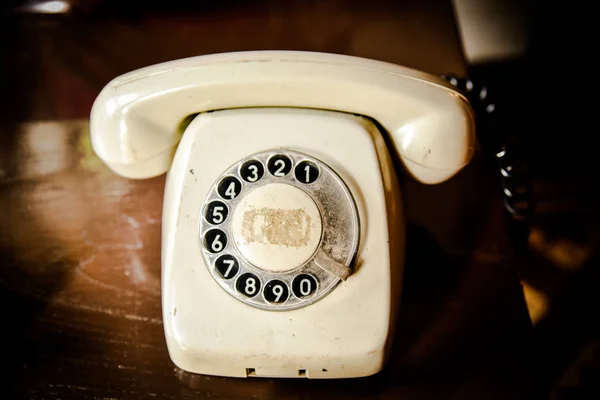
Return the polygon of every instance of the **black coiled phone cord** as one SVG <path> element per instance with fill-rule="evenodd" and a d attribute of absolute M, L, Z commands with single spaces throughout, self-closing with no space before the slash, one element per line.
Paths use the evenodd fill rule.
<path fill-rule="evenodd" d="M 460 78 L 453 76 L 443 76 L 448 82 L 454 86 L 467 97 L 475 113 L 477 136 L 485 152 L 492 152 L 498 163 L 500 185 L 504 202 L 504 207 L 508 218 L 511 237 L 514 243 L 522 250 L 526 248 L 533 208 L 532 185 L 526 159 L 523 155 L 524 147 L 522 142 L 523 138 L 513 134 L 509 126 L 504 125 L 499 106 L 485 83 L 476 81 L 469 78 Z"/>

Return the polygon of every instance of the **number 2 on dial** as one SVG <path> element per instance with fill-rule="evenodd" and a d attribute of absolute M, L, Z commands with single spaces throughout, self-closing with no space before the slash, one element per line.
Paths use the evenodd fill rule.
<path fill-rule="evenodd" d="M 280 159 L 274 162 L 274 165 L 279 168 L 275 171 L 274 175 L 280 177 L 281 177 L 285 176 L 284 169 L 285 171 L 286 164 L 284 160 Z"/>
<path fill-rule="evenodd" d="M 269 171 L 273 176 L 278 177 L 285 177 L 289 173 L 292 166 L 292 162 L 289 157 L 283 154 L 276 154 L 269 159 L 268 163 L 268 167 Z"/>

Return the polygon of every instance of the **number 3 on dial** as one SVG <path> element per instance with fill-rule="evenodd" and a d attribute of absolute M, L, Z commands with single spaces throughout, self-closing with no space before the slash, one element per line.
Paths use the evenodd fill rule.
<path fill-rule="evenodd" d="M 240 169 L 240 174 L 245 181 L 252 183 L 256 182 L 261 179 L 264 173 L 264 168 L 261 162 L 257 160 L 249 160 L 242 165 Z"/>

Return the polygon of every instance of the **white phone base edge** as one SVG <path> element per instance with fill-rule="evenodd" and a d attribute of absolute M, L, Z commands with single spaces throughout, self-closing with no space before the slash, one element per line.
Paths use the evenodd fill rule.
<path fill-rule="evenodd" d="M 254 376 L 263 377 L 350 378 L 372 375 L 382 369 L 389 351 L 400 290 L 404 255 L 404 224 L 401 199 L 396 175 L 381 133 L 370 120 L 349 114 L 318 110 L 275 108 L 252 108 L 220 111 L 198 115 L 186 129 L 168 174 L 163 211 L 162 264 L 163 319 L 169 353 L 175 364 L 186 371 L 210 375 L 240 377 Z M 331 167 L 347 185 L 356 202 L 360 223 L 360 243 L 352 274 L 324 298 L 308 306 L 290 311 L 265 311 L 244 304 L 221 288 L 209 272 L 203 261 L 198 232 L 201 205 L 212 185 L 227 168 L 250 155 L 272 149 L 288 149 L 311 155 Z"/>
<path fill-rule="evenodd" d="M 376 120 L 391 138 L 395 151 L 407 170 L 419 181 L 430 184 L 442 182 L 451 177 L 470 161 L 475 147 L 473 112 L 467 100 L 450 85 L 438 77 L 389 63 L 356 57 L 333 54 L 292 51 L 251 51 L 206 55 L 168 62 L 140 69 L 116 78 L 101 91 L 92 108 L 91 133 L 93 148 L 102 160 L 117 173 L 130 178 L 146 178 L 162 174 L 169 169 L 175 147 L 180 139 L 182 121 L 192 114 L 225 109 L 255 107 L 291 107 L 333 110 L 362 115 Z"/>

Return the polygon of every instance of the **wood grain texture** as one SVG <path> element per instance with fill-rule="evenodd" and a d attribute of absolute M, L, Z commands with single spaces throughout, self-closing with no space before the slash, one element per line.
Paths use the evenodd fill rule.
<path fill-rule="evenodd" d="M 0 292 L 11 329 L 4 329 L 1 338 L 15 350 L 3 365 L 16 398 L 174 398 L 202 396 L 229 398 L 370 398 L 374 395 L 390 399 L 402 394 L 433 396 L 439 393 L 478 396 L 489 391 L 488 384 L 505 395 L 519 389 L 519 374 L 510 367 L 521 357 L 516 349 L 527 324 L 515 269 L 510 267 L 506 253 L 502 252 L 501 204 L 488 203 L 494 210 L 492 220 L 471 223 L 461 229 L 478 228 L 477 240 L 467 236 L 457 241 L 453 212 L 438 213 L 433 222 L 423 208 L 435 209 L 435 203 L 443 196 L 456 211 L 461 203 L 460 194 L 476 181 L 477 167 L 470 168 L 449 184 L 424 188 L 414 182 L 405 182 L 406 205 L 410 221 L 408 260 L 404 292 L 394 354 L 386 371 L 374 377 L 348 382 L 327 381 L 243 380 L 198 376 L 179 370 L 169 360 L 163 336 L 160 301 L 160 218 L 165 176 L 143 181 L 126 180 L 111 173 L 91 151 L 87 120 L 19 124 L 14 148 L 2 147 L 0 194 Z M 498 376 L 497 365 L 504 365 L 506 375 Z M 492 381 L 481 388 L 481 378 Z"/>
<path fill-rule="evenodd" d="M 444 1 L 359 2 L 355 1 L 255 1 L 247 2 L 216 2 L 202 10 L 163 13 L 126 7 L 122 13 L 114 1 L 98 12 L 79 11 L 70 17 L 23 17 L 7 19 L 2 43 L 10 62 L 2 63 L 3 113 L 0 135 L 0 296 L 5 312 L 0 337 L 7 348 L 1 367 L 7 398 L 141 399 L 158 398 L 294 399 L 315 398 L 331 399 L 510 398 L 526 389 L 528 319 L 517 272 L 503 227 L 502 208 L 491 166 L 479 159 L 454 179 L 441 185 L 425 186 L 403 177 L 403 192 L 409 225 L 406 273 L 394 348 L 388 367 L 375 377 L 346 381 L 328 381 L 215 378 L 190 374 L 176 368 L 168 358 L 163 333 L 160 298 L 160 232 L 164 176 L 144 181 L 125 180 L 110 172 L 90 150 L 87 116 L 94 98 L 108 80 L 132 69 L 176 58 L 221 51 L 275 48 L 326 51 L 377 58 L 436 73 L 464 73 L 464 65 L 449 4 Z"/>

